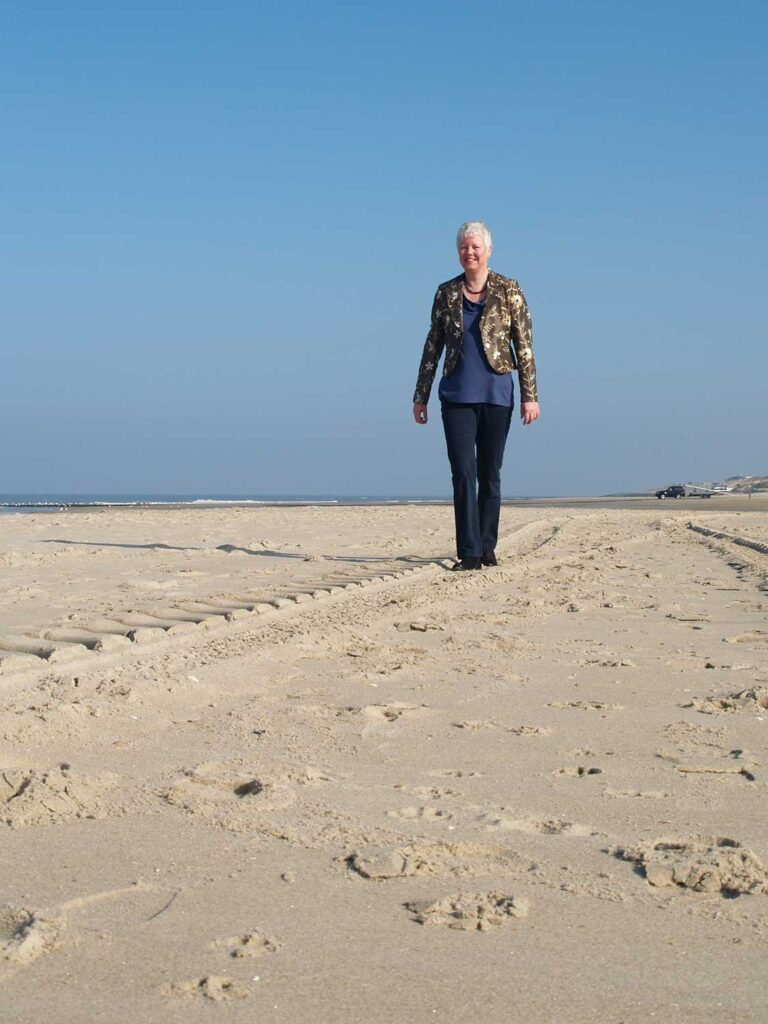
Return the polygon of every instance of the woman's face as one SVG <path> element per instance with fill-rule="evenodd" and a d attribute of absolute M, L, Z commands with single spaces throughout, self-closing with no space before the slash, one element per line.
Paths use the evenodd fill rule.
<path fill-rule="evenodd" d="M 458 247 L 459 261 L 466 272 L 476 273 L 486 270 L 490 251 L 479 236 L 467 236 L 460 241 Z"/>

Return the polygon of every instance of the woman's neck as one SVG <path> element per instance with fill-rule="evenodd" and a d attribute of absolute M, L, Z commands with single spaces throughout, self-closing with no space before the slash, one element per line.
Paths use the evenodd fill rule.
<path fill-rule="evenodd" d="M 464 271 L 464 278 L 465 284 L 468 290 L 475 292 L 482 290 L 487 282 L 488 274 L 488 267 L 482 269 L 469 271 Z"/>

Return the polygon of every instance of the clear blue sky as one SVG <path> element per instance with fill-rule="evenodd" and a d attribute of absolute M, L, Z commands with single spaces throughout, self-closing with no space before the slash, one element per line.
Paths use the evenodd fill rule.
<path fill-rule="evenodd" d="M 450 482 L 436 399 L 427 429 L 411 423 L 412 392 L 435 284 L 457 273 L 454 232 L 463 219 L 486 220 L 495 234 L 494 269 L 520 280 L 533 312 L 543 418 L 533 427 L 512 426 L 504 475 L 505 494 L 601 493 L 739 473 L 768 473 L 766 316 L 767 8 L 759 2 L 424 2 L 380 4 L 315 2 L 31 3 L 5 6 L 0 27 L 3 300 L 0 306 L 0 491 L 449 494 Z"/>

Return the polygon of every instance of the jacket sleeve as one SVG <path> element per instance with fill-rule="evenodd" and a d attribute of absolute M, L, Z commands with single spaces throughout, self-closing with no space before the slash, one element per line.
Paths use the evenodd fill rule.
<path fill-rule="evenodd" d="M 418 372 L 417 381 L 413 399 L 414 403 L 427 404 L 440 357 L 445 346 L 444 319 L 443 303 L 440 289 L 438 289 L 433 300 L 431 316 L 431 325 L 425 343 Z"/>
<path fill-rule="evenodd" d="M 512 280 L 510 290 L 510 298 L 512 314 L 512 337 L 518 370 L 521 403 L 537 401 L 536 369 L 533 351 L 532 332 L 532 321 L 525 297 L 518 283 Z"/>

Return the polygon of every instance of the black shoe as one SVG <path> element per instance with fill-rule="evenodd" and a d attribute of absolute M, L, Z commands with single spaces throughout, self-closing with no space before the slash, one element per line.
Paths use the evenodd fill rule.
<path fill-rule="evenodd" d="M 495 553 L 496 552 L 492 550 L 483 553 L 481 561 L 484 566 L 497 566 L 498 562 Z"/>
<path fill-rule="evenodd" d="M 452 566 L 452 571 L 459 571 L 480 570 L 482 567 L 482 559 L 479 557 L 464 557 Z"/>

